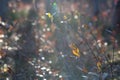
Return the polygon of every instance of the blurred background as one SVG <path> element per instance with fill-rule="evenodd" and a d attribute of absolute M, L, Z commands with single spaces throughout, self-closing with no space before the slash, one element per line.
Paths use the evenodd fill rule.
<path fill-rule="evenodd" d="M 120 8 L 120 0 L 0 0 L 0 80 L 120 80 L 120 36 L 120 14 L 119 16 Z"/>

